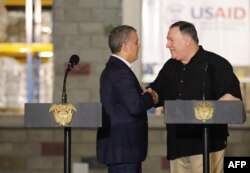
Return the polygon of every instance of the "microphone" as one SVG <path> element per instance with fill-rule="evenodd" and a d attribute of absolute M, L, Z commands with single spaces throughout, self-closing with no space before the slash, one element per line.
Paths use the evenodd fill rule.
<path fill-rule="evenodd" d="M 67 68 L 65 72 L 63 85 L 62 98 L 62 103 L 67 103 L 67 99 L 66 88 L 66 81 L 68 72 L 70 72 L 73 68 L 73 67 L 79 63 L 79 56 L 74 54 L 70 57 L 70 60 L 69 60 Z"/>
<path fill-rule="evenodd" d="M 208 64 L 206 62 L 204 70 L 205 74 L 207 72 Z"/>
<path fill-rule="evenodd" d="M 202 87 L 203 92 L 202 95 L 203 100 L 205 100 L 205 78 L 207 71 L 208 65 L 206 62 L 204 69 L 203 81 L 202 85 L 203 89 Z"/>
<path fill-rule="evenodd" d="M 73 69 L 73 67 L 79 63 L 79 56 L 74 54 L 74 55 L 71 56 L 69 61 L 67 69 L 69 70 L 69 71 Z"/>

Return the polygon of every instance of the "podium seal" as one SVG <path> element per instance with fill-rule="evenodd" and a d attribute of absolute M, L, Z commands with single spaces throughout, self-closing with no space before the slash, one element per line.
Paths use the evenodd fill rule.
<path fill-rule="evenodd" d="M 203 122 L 205 122 L 211 119 L 212 119 L 214 111 L 214 108 L 213 104 L 207 101 L 200 101 L 196 103 L 194 107 L 194 111 L 196 119 L 201 120 Z"/>
<path fill-rule="evenodd" d="M 59 125 L 61 126 L 65 126 L 69 124 L 72 120 L 73 117 L 73 113 L 77 111 L 74 105 L 72 104 L 52 104 L 50 107 L 49 112 L 52 112 L 54 117 L 55 122 Z"/>

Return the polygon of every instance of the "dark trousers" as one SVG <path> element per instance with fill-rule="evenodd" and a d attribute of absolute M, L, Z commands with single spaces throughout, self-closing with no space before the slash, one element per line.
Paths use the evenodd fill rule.
<path fill-rule="evenodd" d="M 119 164 L 111 164 L 107 165 L 108 167 L 108 173 L 142 173 L 141 164 L 142 163 L 123 163 Z"/>

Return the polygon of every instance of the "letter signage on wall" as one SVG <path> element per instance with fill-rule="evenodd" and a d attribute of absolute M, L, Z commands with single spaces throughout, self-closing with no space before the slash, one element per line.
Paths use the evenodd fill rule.
<path fill-rule="evenodd" d="M 158 1 L 150 0 L 143 0 L 142 9 L 142 59 L 143 63 L 164 63 L 170 56 L 169 52 L 166 48 L 166 36 L 169 26 L 174 22 L 181 20 L 189 21 L 196 26 L 200 42 L 204 49 L 217 53 L 225 58 L 235 66 L 250 66 L 249 43 L 250 39 L 249 30 L 250 32 L 249 23 L 249 0 L 208 0 L 210 1 L 202 0 L 156 0 Z"/>

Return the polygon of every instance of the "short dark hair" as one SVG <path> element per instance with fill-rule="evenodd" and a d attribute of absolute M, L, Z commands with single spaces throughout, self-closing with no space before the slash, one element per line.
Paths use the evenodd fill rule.
<path fill-rule="evenodd" d="M 109 35 L 109 39 L 108 40 L 109 46 L 112 53 L 116 53 L 120 51 L 123 43 L 124 43 L 129 40 L 130 36 L 130 34 L 132 31 L 136 32 L 136 29 L 131 26 L 125 25 L 120 25 L 112 29 Z"/>
<path fill-rule="evenodd" d="M 184 21 L 179 21 L 175 23 L 170 26 L 170 28 L 177 27 L 180 29 L 181 33 L 189 35 L 198 45 L 199 41 L 199 40 L 197 32 L 195 27 L 192 23 Z"/>

